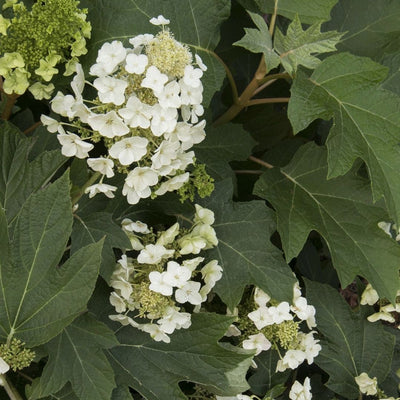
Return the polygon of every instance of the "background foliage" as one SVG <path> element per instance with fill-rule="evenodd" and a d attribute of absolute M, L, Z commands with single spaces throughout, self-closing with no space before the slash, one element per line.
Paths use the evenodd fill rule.
<path fill-rule="evenodd" d="M 140 331 L 111 322 L 108 283 L 117 257 L 130 243 L 120 226 L 123 217 L 166 226 L 181 216 L 190 217 L 195 209 L 189 201 L 182 205 L 174 194 L 130 206 L 121 195 L 113 199 L 81 197 L 78 210 L 72 211 L 71 199 L 90 177 L 85 163 L 63 157 L 53 136 L 42 127 L 22 133 L 44 113 L 49 114 L 48 101 L 36 101 L 28 94 L 19 98 L 10 121 L 1 121 L 0 144 L 0 342 L 16 336 L 37 352 L 35 362 L 21 374 L 11 372 L 10 379 L 27 399 L 99 400 L 158 399 L 193 399 L 194 383 L 207 390 L 209 396 L 232 396 L 244 392 L 266 398 L 288 399 L 289 388 L 296 377 L 289 372 L 276 374 L 277 353 L 266 352 L 254 358 L 259 368 L 250 368 L 254 353 L 221 339 L 235 317 L 223 315 L 245 301 L 251 285 L 258 286 L 278 301 L 290 301 L 295 280 L 305 286 L 307 301 L 316 307 L 317 328 L 323 349 L 312 366 L 304 365 L 297 371 L 297 379 L 310 375 L 314 399 L 362 399 L 354 378 L 364 372 L 376 378 L 388 397 L 399 396 L 399 335 L 396 324 L 371 323 L 365 318 L 375 310 L 359 304 L 361 293 L 369 281 L 381 296 L 394 304 L 399 288 L 400 246 L 377 225 L 382 221 L 400 224 L 400 84 L 400 3 L 395 0 L 128 0 L 82 0 L 93 28 L 83 66 L 88 71 L 104 41 L 125 41 L 136 34 L 157 32 L 148 19 L 161 14 L 170 19 L 175 38 L 199 54 L 208 68 L 203 81 L 207 123 L 207 139 L 195 148 L 196 156 L 215 180 L 215 190 L 209 198 L 195 201 L 215 212 L 218 247 L 208 252 L 224 268 L 223 278 L 215 285 L 214 312 L 194 315 L 191 328 L 173 333 L 170 344 L 158 343 Z M 66 91 L 69 83 L 64 77 L 57 82 L 57 88 Z"/>

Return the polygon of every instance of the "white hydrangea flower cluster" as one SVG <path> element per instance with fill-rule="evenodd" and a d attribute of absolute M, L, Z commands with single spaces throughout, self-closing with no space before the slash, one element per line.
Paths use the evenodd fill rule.
<path fill-rule="evenodd" d="M 169 21 L 160 15 L 149 22 L 161 26 L 161 31 L 155 36 L 151 34 L 138 35 L 129 40 L 131 47 L 126 47 L 119 41 L 106 42 L 100 49 L 95 63 L 90 70 L 90 74 L 95 77 L 93 84 L 86 81 L 81 65 L 77 65 L 76 74 L 71 84 L 74 95 L 58 92 L 51 103 L 52 111 L 70 120 L 64 123 L 43 115 L 41 120 L 50 132 L 58 132 L 57 136 L 62 148 L 62 154 L 69 157 L 87 158 L 88 166 L 102 176 L 100 182 L 88 187 L 86 191 L 92 197 L 100 192 L 112 198 L 117 187 L 103 183 L 104 177 L 112 178 L 116 171 L 126 175 L 122 191 L 129 204 L 137 204 L 140 199 L 162 195 L 168 192 L 177 190 L 190 181 L 190 172 L 185 172 L 188 166 L 195 163 L 195 153 L 188 150 L 205 139 L 205 121 L 198 118 L 204 114 L 202 103 L 203 95 L 202 74 L 207 68 L 196 53 L 194 62 L 189 48 L 177 41 L 165 26 Z M 99 157 L 90 157 L 89 153 L 94 147 L 93 143 L 101 141 L 105 144 L 106 153 Z M 98 92 L 95 101 L 85 100 L 82 94 L 86 83 Z"/>
<path fill-rule="evenodd" d="M 361 393 L 369 395 L 376 395 L 378 392 L 378 385 L 377 378 L 375 377 L 371 379 L 368 375 L 368 374 L 364 372 L 359 375 L 359 376 L 355 377 L 355 380 L 358 386 Z"/>
<path fill-rule="evenodd" d="M 315 357 L 319 354 L 321 347 L 318 340 L 314 338 L 315 331 L 310 331 L 306 333 L 300 330 L 300 324 L 303 320 L 309 329 L 316 327 L 315 314 L 315 308 L 307 303 L 306 298 L 301 296 L 301 292 L 298 282 L 294 287 L 294 293 L 292 305 L 287 302 L 281 302 L 271 301 L 271 297 L 260 289 L 256 287 L 254 295 L 254 301 L 258 308 L 247 315 L 255 326 L 246 327 L 246 331 L 256 331 L 257 333 L 249 335 L 248 339 L 244 340 L 242 343 L 243 348 L 256 350 L 256 355 L 268 350 L 272 347 L 279 350 L 280 356 L 286 349 L 285 353 L 278 362 L 276 370 L 282 372 L 289 368 L 294 370 L 307 359 L 308 364 L 312 364 Z"/>
<path fill-rule="evenodd" d="M 213 248 L 219 243 L 212 225 L 214 221 L 214 212 L 195 204 L 196 210 L 190 229 L 182 228 L 178 222 L 166 230 L 156 234 L 140 221 L 134 222 L 128 219 L 123 220 L 122 225 L 132 244 L 132 248 L 138 252 L 136 258 L 131 258 L 124 254 L 118 262 L 117 267 L 112 276 L 110 284 L 114 290 L 110 296 L 110 301 L 118 314 L 109 316 L 112 320 L 117 321 L 124 325 L 130 325 L 149 334 L 156 341 L 170 342 L 170 336 L 176 329 L 187 328 L 191 325 L 191 314 L 184 310 L 191 309 L 197 313 L 218 280 L 222 278 L 222 269 L 217 260 L 212 260 L 204 265 L 204 257 L 198 256 L 201 251 Z M 145 319 L 146 323 L 137 323 L 138 318 Z"/>
<path fill-rule="evenodd" d="M 309 377 L 306 377 L 302 385 L 299 381 L 295 380 L 295 381 L 292 386 L 289 395 L 289 399 L 292 400 L 311 400 L 312 398 L 310 379 Z"/>
<path fill-rule="evenodd" d="M 388 302 L 385 305 L 381 304 L 380 307 L 379 312 L 370 315 L 367 319 L 371 322 L 375 322 L 379 320 L 385 321 L 391 323 L 396 323 L 395 313 L 400 314 L 400 288 L 396 295 L 396 302 L 394 305 Z M 379 300 L 379 296 L 377 292 L 373 288 L 371 284 L 368 284 L 362 294 L 360 304 L 363 305 L 375 305 Z M 397 328 L 400 329 L 400 324 Z"/>

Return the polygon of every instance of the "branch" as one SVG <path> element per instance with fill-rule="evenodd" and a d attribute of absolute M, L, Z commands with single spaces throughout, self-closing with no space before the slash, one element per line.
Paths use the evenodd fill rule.
<path fill-rule="evenodd" d="M 275 167 L 271 164 L 253 156 L 250 156 L 249 159 L 250 160 L 269 169 L 271 169 Z"/>
<path fill-rule="evenodd" d="M 12 110 L 16 101 L 19 96 L 19 95 L 14 93 L 10 95 L 7 95 L 6 93 L 6 102 L 5 107 L 1 115 L 1 119 L 6 120 L 8 120 L 10 117 L 12 113 Z"/>
<path fill-rule="evenodd" d="M 0 385 L 3 386 L 8 395 L 10 399 L 11 400 L 23 400 L 23 399 L 11 382 L 5 373 L 4 375 L 0 375 Z"/>
<path fill-rule="evenodd" d="M 273 35 L 276 21 L 276 20 L 278 8 L 278 1 L 280 0 L 275 0 L 274 9 L 274 11 L 271 18 L 271 24 L 270 22 L 269 32 L 272 38 Z"/>
<path fill-rule="evenodd" d="M 26 135 L 33 131 L 37 128 L 42 125 L 42 122 L 41 121 L 37 121 L 37 122 L 33 124 L 24 131 L 23 133 Z"/>
<path fill-rule="evenodd" d="M 257 105 L 262 104 L 281 103 L 288 103 L 290 99 L 291 98 L 262 98 L 264 99 L 259 99 L 249 100 L 247 104 L 247 106 Z"/>
<path fill-rule="evenodd" d="M 229 68 L 225 63 L 215 52 L 211 52 L 212 55 L 222 64 L 224 68 L 229 82 L 231 87 L 234 104 L 235 103 L 238 101 L 238 91 L 235 80 L 234 79 L 232 73 Z"/>

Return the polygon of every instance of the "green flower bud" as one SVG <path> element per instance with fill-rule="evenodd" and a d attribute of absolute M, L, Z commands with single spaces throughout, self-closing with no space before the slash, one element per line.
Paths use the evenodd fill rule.
<path fill-rule="evenodd" d="M 15 371 L 25 368 L 29 366 L 33 360 L 35 356 L 35 352 L 31 350 L 24 348 L 25 343 L 14 337 L 9 345 L 5 344 L 0 345 L 0 357 Z"/>

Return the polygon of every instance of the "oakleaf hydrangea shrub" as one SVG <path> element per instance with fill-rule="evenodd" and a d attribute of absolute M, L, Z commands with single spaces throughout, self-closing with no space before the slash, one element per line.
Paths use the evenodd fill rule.
<path fill-rule="evenodd" d="M 214 212 L 196 204 L 196 212 L 190 228 L 185 228 L 177 222 L 165 231 L 155 232 L 145 224 L 139 221 L 134 222 L 129 219 L 124 219 L 121 224 L 131 240 L 132 248 L 138 252 L 137 257 L 122 256 L 111 278 L 111 285 L 114 290 L 110 296 L 110 301 L 118 314 L 110 315 L 110 319 L 146 332 L 156 341 L 170 342 L 170 335 L 177 329 L 188 329 L 191 324 L 191 312 L 199 312 L 202 304 L 207 301 L 207 296 L 218 281 L 222 276 L 222 269 L 217 260 L 205 261 L 205 257 L 201 257 L 205 250 L 210 249 L 218 245 L 218 241 L 215 231 L 212 227 L 214 220 Z"/>
<path fill-rule="evenodd" d="M 105 177 L 110 178 L 117 172 L 126 176 L 122 191 L 129 204 L 137 204 L 141 199 L 160 196 L 170 191 L 180 191 L 182 200 L 189 198 L 193 200 L 195 187 L 201 197 L 209 195 L 213 189 L 212 179 L 208 176 L 203 165 L 196 164 L 194 151 L 190 150 L 194 144 L 202 142 L 205 137 L 205 120 L 198 120 L 205 113 L 202 104 L 203 85 L 200 79 L 207 68 L 198 55 L 193 55 L 188 47 L 178 42 L 166 26 L 170 22 L 163 17 L 151 19 L 151 23 L 162 27 L 158 35 L 142 34 L 129 39 L 130 46 L 126 47 L 118 40 L 104 43 L 98 53 L 96 61 L 90 68 L 90 75 L 97 77 L 89 84 L 96 90 L 97 96 L 93 101 L 84 99 L 83 92 L 86 82 L 82 68 L 79 64 L 71 85 L 74 95 L 65 95 L 60 92 L 51 100 L 52 110 L 61 116 L 67 118 L 68 122 L 59 122 L 47 116 L 41 117 L 50 132 L 58 132 L 57 137 L 62 147 L 62 154 L 69 157 L 87 158 L 87 165 L 101 176 L 100 181 L 87 188 L 90 198 L 100 193 L 113 198 L 117 187 L 102 182 Z M 100 157 L 90 157 L 89 152 L 101 141 L 107 151 Z M 192 164 L 192 173 L 186 170 Z"/>
<path fill-rule="evenodd" d="M 76 400 L 184 400 L 400 400 L 400 233 L 399 144 L 400 140 L 399 29 L 400 2 L 390 0 L 263 1 L 233 0 L 104 1 L 100 0 L 0 0 L 0 397 L 15 400 L 65 399 Z"/>

